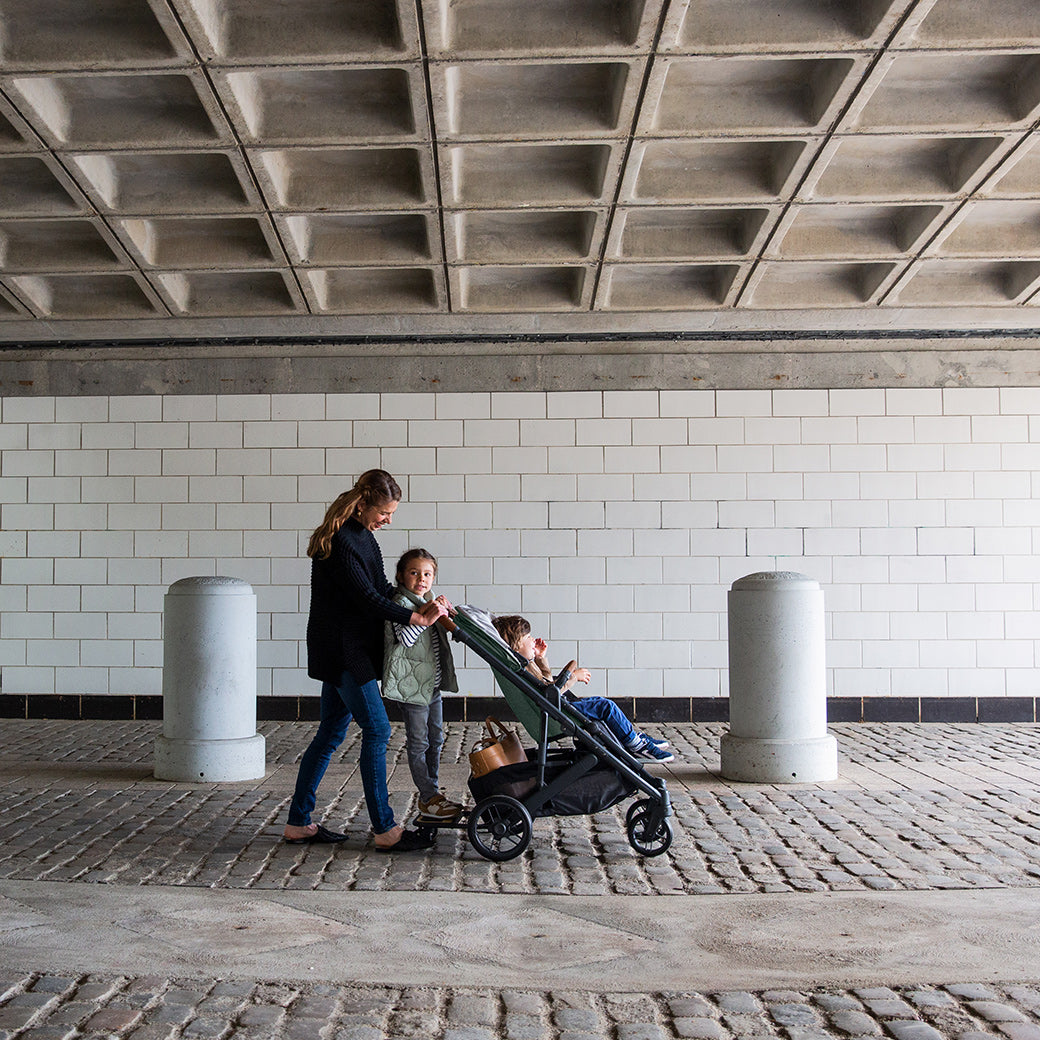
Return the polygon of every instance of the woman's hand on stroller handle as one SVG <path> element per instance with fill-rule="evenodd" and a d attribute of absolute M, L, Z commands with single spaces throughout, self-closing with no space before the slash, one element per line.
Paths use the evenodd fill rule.
<path fill-rule="evenodd" d="M 436 623 L 440 618 L 448 616 L 449 612 L 449 606 L 442 596 L 438 598 L 422 606 L 413 616 L 422 619 L 416 623 L 427 626 Z"/>

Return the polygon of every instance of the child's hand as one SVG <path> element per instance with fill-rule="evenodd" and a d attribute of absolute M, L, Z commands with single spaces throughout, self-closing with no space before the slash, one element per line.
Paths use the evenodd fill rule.
<path fill-rule="evenodd" d="M 591 679 L 591 672 L 585 668 L 578 668 L 573 673 L 573 677 L 576 681 L 587 684 Z"/>
<path fill-rule="evenodd" d="M 544 656 L 547 650 L 547 643 L 542 639 L 536 637 L 534 643 L 536 656 Z"/>
<path fill-rule="evenodd" d="M 454 613 L 454 607 L 446 597 L 442 595 L 438 595 L 435 599 L 435 602 L 439 603 L 444 606 L 449 613 Z"/>

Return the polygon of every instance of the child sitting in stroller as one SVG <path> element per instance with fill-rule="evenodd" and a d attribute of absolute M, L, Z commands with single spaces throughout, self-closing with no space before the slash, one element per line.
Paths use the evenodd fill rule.
<path fill-rule="evenodd" d="M 575 697 L 567 694 L 575 682 L 588 683 L 592 677 L 588 669 L 576 667 L 572 670 L 566 669 L 555 678 L 545 658 L 547 642 L 532 635 L 530 623 L 518 614 L 492 618 L 494 627 L 513 651 L 526 662 L 528 671 L 543 682 L 555 682 L 570 706 L 583 716 L 600 721 L 631 755 L 659 762 L 673 762 L 674 756 L 668 749 L 668 741 L 657 740 L 637 730 L 614 702 L 604 697 Z"/>

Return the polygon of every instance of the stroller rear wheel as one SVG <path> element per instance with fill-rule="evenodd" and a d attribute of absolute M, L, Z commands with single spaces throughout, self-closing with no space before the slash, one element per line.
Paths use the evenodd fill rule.
<path fill-rule="evenodd" d="M 505 795 L 493 795 L 478 803 L 470 813 L 467 822 L 467 833 L 472 846 L 485 858 L 498 862 L 510 860 L 522 854 L 530 844 L 533 826 L 532 818 L 526 807 L 518 800 Z"/>
<path fill-rule="evenodd" d="M 634 850 L 644 856 L 651 857 L 660 855 L 667 851 L 673 841 L 673 830 L 669 819 L 660 817 L 654 809 L 654 803 L 649 799 L 641 799 L 630 806 L 626 816 L 627 839 Z"/>

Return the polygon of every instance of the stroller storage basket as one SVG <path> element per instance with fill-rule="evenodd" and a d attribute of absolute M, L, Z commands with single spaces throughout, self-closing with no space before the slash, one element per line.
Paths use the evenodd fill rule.
<path fill-rule="evenodd" d="M 626 781 L 614 770 L 608 767 L 595 767 L 569 784 L 532 812 L 532 816 L 555 816 L 590 815 L 607 810 L 634 793 L 636 787 Z M 529 797 L 538 787 L 539 764 L 536 760 L 523 763 L 506 765 L 480 777 L 470 777 L 469 787 L 475 801 L 479 802 L 494 795 L 507 795 L 522 801 Z M 550 785 L 574 764 L 579 753 L 573 751 L 565 760 L 551 759 L 546 763 L 544 777 L 546 786 Z"/>

